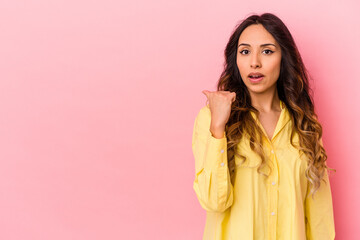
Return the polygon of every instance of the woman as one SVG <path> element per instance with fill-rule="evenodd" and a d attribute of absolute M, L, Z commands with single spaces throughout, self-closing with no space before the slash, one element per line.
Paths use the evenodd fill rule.
<path fill-rule="evenodd" d="M 205 228 L 203 239 L 260 240 L 301 240 L 305 239 L 326 240 L 334 239 L 335 232 L 331 191 L 326 162 L 327 156 L 322 143 L 322 128 L 314 111 L 313 101 L 309 93 L 308 75 L 292 36 L 282 21 L 273 14 L 265 13 L 260 16 L 252 15 L 240 23 L 231 36 L 225 50 L 225 64 L 215 92 L 203 91 L 209 103 L 202 107 L 195 119 L 192 142 L 196 173 L 193 187 L 201 205 L 207 212 Z"/>

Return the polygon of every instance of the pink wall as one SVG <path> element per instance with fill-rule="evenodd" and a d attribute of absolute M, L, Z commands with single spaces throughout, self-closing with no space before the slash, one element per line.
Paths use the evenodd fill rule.
<path fill-rule="evenodd" d="M 359 1 L 320 1 L 304 0 L 296 2 L 290 1 L 136 1 L 59 1 L 36 0 L 32 1 L 2 1 L 0 7 L 0 214 L 0 239 L 12 240 L 115 239 L 201 239 L 206 214 L 198 203 L 192 188 L 194 176 L 194 163 L 191 147 L 191 137 L 194 118 L 198 111 L 205 103 L 204 89 L 213 90 L 221 70 L 225 45 L 236 23 L 252 13 L 272 12 L 282 18 L 294 36 L 307 67 L 315 80 L 314 87 L 316 107 L 324 129 L 324 144 L 328 152 L 330 166 L 338 170 L 331 178 L 334 202 L 337 239 L 360 239 L 360 196 L 359 151 L 360 83 L 358 75 L 360 50 Z"/>

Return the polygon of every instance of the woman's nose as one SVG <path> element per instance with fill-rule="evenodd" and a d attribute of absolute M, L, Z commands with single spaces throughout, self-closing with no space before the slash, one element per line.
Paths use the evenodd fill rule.
<path fill-rule="evenodd" d="M 253 68 L 260 67 L 261 65 L 260 58 L 257 54 L 253 54 L 252 58 L 251 59 L 251 67 Z"/>

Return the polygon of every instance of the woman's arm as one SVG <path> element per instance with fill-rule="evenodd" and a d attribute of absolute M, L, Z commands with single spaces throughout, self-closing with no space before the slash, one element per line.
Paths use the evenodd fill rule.
<path fill-rule="evenodd" d="M 314 200 L 310 193 L 310 183 L 308 184 L 308 188 L 305 203 L 306 229 L 307 236 L 307 240 L 316 240 L 320 239 L 327 240 L 335 240 L 335 231 L 333 211 L 333 206 L 331 190 L 329 178 L 327 170 L 325 169 L 324 179 L 326 182 L 325 184 L 322 179 L 320 187 L 314 195 Z"/>
<path fill-rule="evenodd" d="M 192 143 L 192 148 L 195 161 L 195 179 L 193 183 L 193 188 L 201 205 L 206 211 L 215 212 L 223 212 L 233 204 L 233 187 L 231 183 L 227 157 L 227 140 L 224 132 L 223 138 L 219 139 L 212 136 L 210 129 L 211 119 L 211 113 L 209 108 L 206 106 L 201 109 L 196 117 L 193 130 Z"/>

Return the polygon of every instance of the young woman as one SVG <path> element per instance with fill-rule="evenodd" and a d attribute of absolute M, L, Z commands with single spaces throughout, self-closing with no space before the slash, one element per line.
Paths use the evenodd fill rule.
<path fill-rule="evenodd" d="M 326 161 L 327 155 L 322 143 L 322 128 L 317 119 L 310 91 L 307 72 L 292 36 L 282 21 L 273 14 L 267 13 L 260 15 L 252 15 L 240 23 L 231 36 L 225 50 L 225 65 L 217 86 L 217 91 L 203 91 L 209 103 L 201 108 L 195 120 L 192 141 L 192 148 L 195 160 L 195 178 L 193 187 L 200 204 L 207 212 L 205 228 L 203 239 L 208 240 L 331 240 L 335 238 L 335 232 L 331 191 Z"/>

